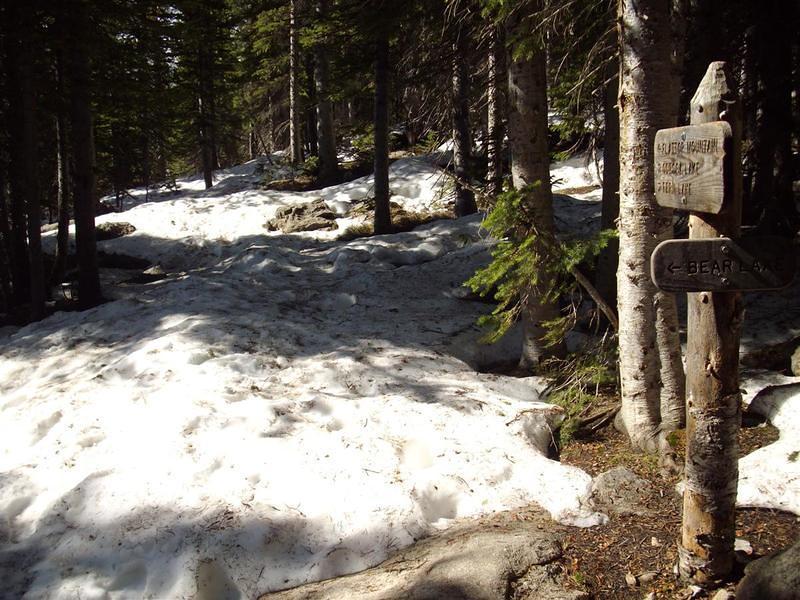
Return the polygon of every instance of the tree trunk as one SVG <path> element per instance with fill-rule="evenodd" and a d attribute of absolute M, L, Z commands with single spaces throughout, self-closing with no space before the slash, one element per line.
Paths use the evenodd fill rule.
<path fill-rule="evenodd" d="M 0 163 L 0 293 L 2 293 L 2 304 L 0 308 L 3 312 L 8 312 L 12 305 L 12 295 L 10 261 L 10 239 L 9 218 L 6 193 L 5 164 Z"/>
<path fill-rule="evenodd" d="M 777 233 L 795 233 L 797 224 L 797 212 L 792 191 L 792 177 L 791 127 L 786 125 L 792 122 L 791 96 L 792 92 L 792 36 L 794 24 L 791 11 L 796 7 L 791 3 L 767 0 L 757 12 L 755 40 L 759 47 L 757 64 L 762 80 L 762 95 L 761 116 L 757 124 L 755 158 L 755 177 L 752 198 L 764 206 L 759 225 L 766 231 Z"/>
<path fill-rule="evenodd" d="M 469 50 L 467 34 L 460 25 L 456 27 L 453 49 L 452 86 L 453 163 L 454 168 L 456 197 L 455 202 L 455 213 L 458 218 L 476 212 L 477 208 L 473 192 L 465 184 L 469 184 L 471 177 L 470 167 L 471 157 L 471 145 L 469 115 L 469 76 L 467 55 Z"/>
<path fill-rule="evenodd" d="M 10 163 L 10 176 L 13 225 L 17 239 L 14 259 L 18 260 L 27 254 L 22 270 L 16 272 L 19 278 L 16 282 L 24 293 L 17 298 L 24 301 L 30 301 L 30 318 L 36 321 L 44 316 L 45 285 L 41 246 L 41 212 L 37 170 L 38 166 L 35 103 L 36 98 L 33 81 L 33 57 L 30 40 L 35 36 L 35 20 L 30 5 L 11 3 L 5 8 L 8 27 L 7 38 L 7 73 Z M 23 288 L 21 279 L 26 276 L 27 280 Z"/>
<path fill-rule="evenodd" d="M 502 150 L 504 133 L 503 120 L 503 111 L 505 96 L 504 89 L 507 85 L 507 78 L 505 72 L 505 35 L 502 27 L 495 27 L 492 32 L 491 45 L 488 60 L 487 117 L 487 173 L 486 178 L 490 195 L 496 196 L 502 192 L 503 176 L 503 154 Z"/>
<path fill-rule="evenodd" d="M 315 49 L 315 60 L 314 77 L 317 100 L 317 137 L 319 164 L 319 179 L 324 184 L 331 184 L 338 181 L 338 160 L 337 156 L 333 114 L 333 106 L 329 96 L 329 79 L 328 46 L 323 43 L 318 43 Z M 317 0 L 317 14 L 320 19 L 325 19 L 327 15 L 328 0 Z"/>
<path fill-rule="evenodd" d="M 616 229 L 619 213 L 619 113 L 617 107 L 617 99 L 619 87 L 619 78 L 617 74 L 607 85 L 604 102 L 604 122 L 603 171 L 601 213 L 601 230 Z M 616 278 L 619 243 L 617 238 L 613 238 L 598 256 L 597 287 L 600 294 L 611 306 L 616 306 L 617 301 Z M 615 65 L 614 70 L 619 71 Z"/>
<path fill-rule="evenodd" d="M 58 47 L 56 59 L 56 82 L 57 88 L 56 113 L 57 189 L 58 219 L 57 240 L 54 263 L 50 275 L 50 286 L 56 286 L 63 280 L 69 247 L 69 228 L 70 212 L 69 175 L 67 151 L 68 144 L 67 135 L 67 110 L 64 83 L 64 57 L 62 40 L 57 40 Z M 62 37 L 65 33 L 61 24 L 61 17 L 58 16 L 57 35 Z"/>
<path fill-rule="evenodd" d="M 618 21 L 621 58 L 621 73 L 619 99 L 620 121 L 620 248 L 617 284 L 618 291 L 619 343 L 622 406 L 621 413 L 625 428 L 634 446 L 647 452 L 659 449 L 661 418 L 661 387 L 659 349 L 656 331 L 656 289 L 649 276 L 649 260 L 657 242 L 671 234 L 673 211 L 656 206 L 654 195 L 653 145 L 656 131 L 672 125 L 674 99 L 666 97 L 672 88 L 670 51 L 671 35 L 669 0 L 619 0 Z"/>
<path fill-rule="evenodd" d="M 739 344 L 743 311 L 741 294 L 737 292 L 721 293 L 701 292 L 687 294 L 689 336 L 687 345 L 688 401 L 686 436 L 686 458 L 682 534 L 679 546 L 679 570 L 683 577 L 701 585 L 709 585 L 724 581 L 734 566 L 735 514 L 738 473 L 738 454 L 737 433 L 740 423 Z M 726 172 L 724 205 L 719 215 L 692 213 L 690 217 L 690 238 L 738 237 L 741 213 L 741 114 L 734 88 L 722 62 L 711 63 L 691 103 L 691 123 L 696 125 L 723 119 L 730 123 L 733 134 L 730 146 L 726 148 Z"/>
<path fill-rule="evenodd" d="M 210 78 L 209 62 L 210 58 L 205 44 L 201 42 L 201 46 L 198 50 L 198 87 L 199 91 L 198 98 L 198 131 L 201 154 L 201 162 L 205 186 L 206 190 L 213 186 L 214 155 L 212 129 L 212 119 L 210 99 Z"/>
<path fill-rule="evenodd" d="M 379 32 L 376 39 L 375 88 L 374 145 L 374 190 L 375 198 L 374 231 L 377 234 L 391 233 L 390 195 L 389 186 L 388 131 L 389 105 L 388 101 L 389 57 L 389 46 L 388 37 Z"/>
<path fill-rule="evenodd" d="M 655 300 L 656 314 L 656 336 L 659 352 L 660 372 L 662 384 L 660 396 L 661 432 L 675 431 L 685 426 L 686 400 L 686 380 L 681 351 L 678 313 L 675 295 L 657 291 Z M 669 89 L 666 100 L 670 103 L 667 123 L 669 127 L 677 126 L 679 119 L 682 74 L 684 62 L 688 0 L 671 0 L 671 33 L 672 33 Z M 675 237 L 672 225 L 663 231 L 659 241 Z M 668 450 L 667 445 L 662 445 L 662 449 Z"/>
<path fill-rule="evenodd" d="M 86 39 L 87 32 L 91 27 L 84 2 L 77 2 L 67 13 L 67 29 L 69 33 L 68 70 L 70 81 L 70 105 L 73 171 L 73 190 L 78 267 L 79 271 L 78 284 L 79 306 L 84 309 L 97 305 L 102 301 L 97 258 L 95 222 L 94 146 L 90 98 L 90 69 Z"/>
<path fill-rule="evenodd" d="M 528 289 L 524 299 L 522 312 L 523 342 L 520 367 L 526 370 L 536 370 L 544 359 L 564 353 L 564 343 L 546 348 L 542 338 L 546 331 L 544 323 L 556 319 L 560 314 L 554 301 L 546 299 L 553 282 L 552 275 L 547 268 L 548 256 L 555 244 L 555 229 L 550 178 L 548 145 L 546 59 L 544 50 L 538 48 L 530 58 L 511 58 L 508 65 L 508 131 L 511 154 L 511 173 L 514 187 L 524 195 L 525 210 L 531 217 L 529 232 L 534 234 L 537 240 L 535 251 L 542 265 L 537 284 Z M 508 33 L 510 38 L 515 34 L 512 28 Z"/>
<path fill-rule="evenodd" d="M 301 137 L 299 79 L 299 71 L 300 67 L 297 20 L 298 0 L 290 0 L 290 45 L 289 86 L 289 131 L 290 143 L 289 152 L 291 164 L 295 167 L 303 161 L 303 153 Z"/>

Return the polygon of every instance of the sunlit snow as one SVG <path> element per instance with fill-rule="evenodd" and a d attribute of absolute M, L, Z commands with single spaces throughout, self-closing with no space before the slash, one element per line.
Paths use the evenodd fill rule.
<path fill-rule="evenodd" d="M 515 357 L 513 339 L 494 347 L 479 346 L 475 319 L 489 306 L 461 299 L 460 284 L 487 259 L 490 242 L 480 228 L 480 216 L 435 222 L 407 233 L 341 242 L 334 239 L 350 223 L 352 205 L 372 193 L 372 177 L 305 194 L 261 190 L 262 171 L 277 179 L 290 173 L 272 156 L 215 174 L 215 186 L 207 192 L 198 178 L 180 180 L 178 191 L 131 192 L 125 212 L 101 216 L 99 222 L 127 221 L 138 229 L 132 235 L 99 244 L 102 250 L 146 258 L 159 268 L 163 280 L 107 287 L 111 302 L 84 313 L 60 313 L 0 338 L 0 526 L 2 587 L 11 598 L 213 598 L 216 590 L 235 590 L 244 597 L 363 569 L 454 520 L 536 502 L 562 522 L 589 527 L 605 519 L 585 506 L 591 479 L 585 472 L 545 458 L 558 409 L 538 400 L 544 383 L 535 377 L 518 379 L 480 371 Z M 449 203 L 447 179 L 433 163 L 417 156 L 392 164 L 392 200 L 411 210 L 437 209 Z M 594 169 L 574 160 L 553 170 L 561 188 L 578 198 L 556 197 L 557 220 L 562 229 L 587 230 L 597 226 L 599 189 Z M 267 232 L 264 225 L 279 207 L 310 202 L 322 197 L 337 214 L 340 230 L 289 235 Z M 752 503 L 799 511 L 797 477 L 768 497 L 750 477 L 749 456 L 742 464 L 744 496 Z M 772 404 L 780 428 L 800 398 L 795 392 Z M 785 467 L 773 457 L 756 468 L 765 473 Z M 791 447 L 795 426 L 786 426 L 782 440 Z"/>

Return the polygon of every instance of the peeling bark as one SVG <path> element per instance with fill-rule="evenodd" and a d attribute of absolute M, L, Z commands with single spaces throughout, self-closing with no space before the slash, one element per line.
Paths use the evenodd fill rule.
<path fill-rule="evenodd" d="M 735 510 L 738 475 L 738 455 L 737 432 L 740 423 L 739 358 L 739 343 L 743 313 L 741 294 L 700 292 L 687 294 L 688 313 L 686 462 L 682 533 L 679 545 L 679 569 L 682 577 L 700 585 L 713 585 L 728 577 L 734 564 Z M 691 124 L 700 124 L 723 119 L 731 124 L 733 135 L 725 157 L 725 197 L 722 211 L 718 215 L 694 213 L 690 216 L 690 238 L 707 238 L 738 235 L 741 217 L 741 108 L 722 62 L 711 63 L 691 103 Z"/>
<path fill-rule="evenodd" d="M 659 207 L 655 202 L 654 191 L 653 147 L 656 130 L 674 125 L 673 99 L 667 97 L 671 87 L 671 29 L 669 0 L 619 0 L 618 21 L 621 56 L 621 73 L 618 105 L 620 112 L 620 249 L 617 281 L 618 287 L 619 345 L 622 404 L 621 415 L 633 446 L 651 452 L 658 450 L 661 424 L 661 383 L 659 342 L 654 324 L 658 317 L 655 302 L 657 291 L 649 277 L 649 261 L 656 244 L 671 232 L 673 211 Z"/>
<path fill-rule="evenodd" d="M 565 353 L 563 342 L 550 347 L 545 346 L 542 338 L 546 332 L 545 323 L 559 317 L 557 304 L 546 296 L 552 286 L 552 275 L 545 267 L 548 254 L 555 243 L 555 230 L 550 179 L 547 131 L 547 106 L 546 57 L 543 49 L 537 49 L 530 58 L 524 57 L 511 59 L 508 66 L 509 88 L 509 122 L 508 129 L 511 158 L 512 181 L 515 189 L 523 191 L 526 212 L 531 218 L 530 228 L 537 237 L 536 253 L 543 258 L 543 267 L 539 274 L 539 281 L 527 291 L 523 300 L 522 320 L 523 328 L 523 342 L 520 367 L 527 370 L 536 370 L 542 361 L 551 356 L 559 356 Z M 519 23 L 511 23 L 511 27 L 519 27 Z"/>

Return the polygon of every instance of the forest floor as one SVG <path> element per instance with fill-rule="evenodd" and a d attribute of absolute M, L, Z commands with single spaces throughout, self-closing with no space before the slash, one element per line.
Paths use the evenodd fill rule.
<path fill-rule="evenodd" d="M 626 467 L 651 484 L 650 490 L 642 495 L 642 503 L 650 513 L 646 515 L 613 515 L 606 525 L 589 528 L 566 528 L 563 562 L 568 586 L 587 591 L 595 598 L 612 599 L 644 598 L 655 592 L 655 598 L 690 598 L 693 592 L 675 578 L 674 568 L 677 563 L 676 542 L 680 537 L 681 515 L 681 502 L 675 488 L 681 476 L 665 476 L 654 457 L 634 452 L 623 435 L 609 425 L 591 439 L 576 441 L 562 451 L 561 462 L 579 467 L 593 477 L 620 465 Z M 737 513 L 736 538 L 749 542 L 753 553 L 746 557 L 740 553 L 742 560 L 727 589 L 733 591 L 745 563 L 790 545 L 800 538 L 800 519 L 793 514 L 772 509 L 738 508 Z M 758 426 L 740 428 L 739 441 L 742 457 L 778 440 L 778 429 L 765 423 Z M 628 573 L 638 579 L 634 586 L 625 581 Z M 678 452 L 683 453 L 683 440 L 679 439 Z"/>

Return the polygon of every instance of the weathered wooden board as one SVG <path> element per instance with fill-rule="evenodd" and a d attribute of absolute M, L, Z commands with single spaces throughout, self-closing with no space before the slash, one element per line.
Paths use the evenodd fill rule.
<path fill-rule="evenodd" d="M 794 249 L 789 241 L 778 237 L 763 236 L 745 238 L 735 241 L 727 238 L 676 240 L 661 242 L 651 256 L 651 277 L 657 288 L 669 292 L 686 292 L 709 291 L 714 292 L 780 289 L 789 285 L 794 278 L 796 257 Z"/>
<path fill-rule="evenodd" d="M 726 139 L 731 136 L 731 127 L 727 122 L 718 121 L 705 124 L 659 130 L 655 138 L 655 193 L 657 203 L 662 206 L 680 209 L 717 214 L 722 208 L 724 200 L 724 159 L 726 151 Z"/>

